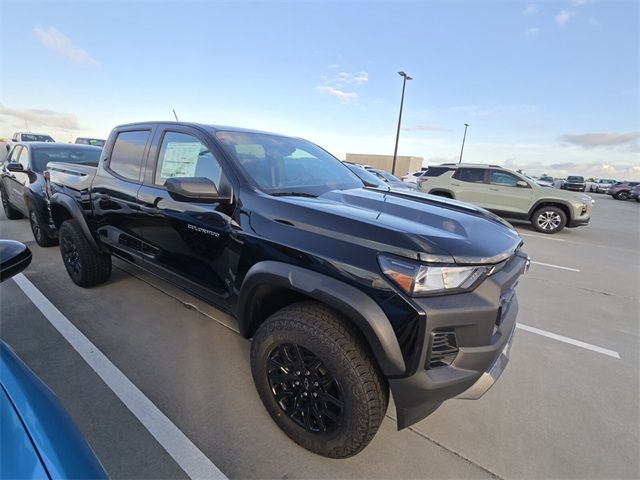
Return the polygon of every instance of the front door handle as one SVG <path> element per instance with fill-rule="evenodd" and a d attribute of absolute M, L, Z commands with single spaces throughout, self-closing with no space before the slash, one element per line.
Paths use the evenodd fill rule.
<path fill-rule="evenodd" d="M 451 185 L 454 186 L 460 186 L 460 184 L 458 183 L 453 183 L 452 181 Z"/>
<path fill-rule="evenodd" d="M 499 191 L 499 189 L 497 188 L 489 188 L 489 190 L 494 191 Z"/>

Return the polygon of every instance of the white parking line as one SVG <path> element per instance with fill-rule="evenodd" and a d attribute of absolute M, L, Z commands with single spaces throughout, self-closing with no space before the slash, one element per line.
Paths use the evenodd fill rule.
<path fill-rule="evenodd" d="M 572 267 L 567 267 L 551 264 L 540 262 L 535 261 L 531 261 L 531 264 L 534 264 L 548 267 L 560 269 L 579 273 L 580 271 L 579 269 L 571 268 Z"/>
<path fill-rule="evenodd" d="M 80 355 L 169 454 L 191 479 L 225 479 L 227 478 L 189 439 L 178 427 L 174 424 L 92 343 L 21 273 L 13 277 L 19 287 L 46 318 Z"/>
<path fill-rule="evenodd" d="M 565 240 L 563 239 L 558 238 L 554 238 L 550 236 L 546 236 L 533 234 L 528 234 L 518 231 L 519 236 L 533 237 L 543 239 L 556 241 L 561 242 L 565 242 Z"/>
<path fill-rule="evenodd" d="M 547 337 L 559 341 L 583 348 L 589 350 L 609 356 L 617 359 L 621 358 L 618 352 L 584 342 L 560 335 L 540 329 L 519 323 L 517 323 L 516 328 Z"/>

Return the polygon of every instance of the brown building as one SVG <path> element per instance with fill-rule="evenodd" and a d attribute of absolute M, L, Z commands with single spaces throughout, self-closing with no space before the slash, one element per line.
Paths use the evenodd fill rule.
<path fill-rule="evenodd" d="M 348 153 L 346 155 L 346 161 L 365 165 L 369 165 L 373 167 L 391 172 L 393 160 L 393 155 L 360 154 Z M 399 177 L 403 175 L 408 171 L 420 170 L 422 168 L 423 158 L 421 157 L 409 156 L 397 156 L 396 161 L 396 168 L 393 174 Z"/>

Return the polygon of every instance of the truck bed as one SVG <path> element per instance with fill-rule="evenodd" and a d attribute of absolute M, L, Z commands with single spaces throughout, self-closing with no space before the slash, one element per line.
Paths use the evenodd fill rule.
<path fill-rule="evenodd" d="M 84 192 L 88 193 L 97 170 L 96 166 L 58 162 L 49 162 L 46 169 L 49 173 L 49 183 L 52 194 L 57 192 L 66 193 L 76 198 L 78 192 L 82 193 Z"/>

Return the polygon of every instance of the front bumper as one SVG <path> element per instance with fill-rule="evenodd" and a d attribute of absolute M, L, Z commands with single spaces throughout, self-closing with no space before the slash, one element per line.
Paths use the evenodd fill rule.
<path fill-rule="evenodd" d="M 586 185 L 582 184 L 563 184 L 562 188 L 567 190 L 584 192 L 586 189 Z"/>
<path fill-rule="evenodd" d="M 589 217 L 583 218 L 579 217 L 575 218 L 568 222 L 567 226 L 568 228 L 572 228 L 582 226 L 584 226 L 588 224 L 590 220 L 590 215 Z"/>
<path fill-rule="evenodd" d="M 528 258 L 524 252 L 518 252 L 498 271 L 489 277 L 472 292 L 448 296 L 414 299 L 426 314 L 426 336 L 418 368 L 413 374 L 402 378 L 390 378 L 389 382 L 396 406 L 398 429 L 405 428 L 421 420 L 433 412 L 445 401 L 452 398 L 480 398 L 495 382 L 506 366 L 515 328 L 518 305 L 515 290 L 520 275 L 526 271 Z M 457 344 L 457 352 L 449 364 L 433 366 L 432 334 L 444 331 L 454 332 Z"/>
<path fill-rule="evenodd" d="M 493 386 L 508 364 L 510 351 L 513 342 L 514 328 L 507 343 L 493 365 L 486 371 L 482 375 L 473 386 L 456 397 L 458 399 L 462 399 L 475 400 L 480 398 Z"/>

